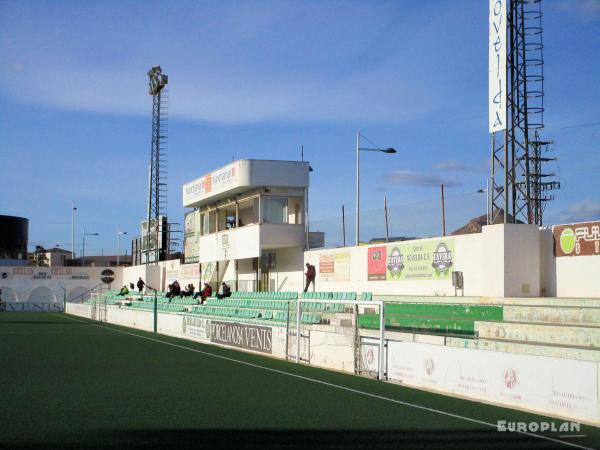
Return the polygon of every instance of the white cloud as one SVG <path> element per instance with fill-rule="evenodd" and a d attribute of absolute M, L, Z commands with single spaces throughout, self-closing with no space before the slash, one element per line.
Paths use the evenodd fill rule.
<path fill-rule="evenodd" d="M 462 162 L 457 160 L 447 160 L 449 161 L 444 161 L 437 163 L 434 167 L 439 170 L 450 171 L 463 171 L 467 172 L 473 170 L 473 168 Z"/>
<path fill-rule="evenodd" d="M 562 211 L 560 215 L 561 221 L 568 222 L 574 222 L 600 219 L 600 200 L 587 199 L 582 201 L 572 204 Z"/>
<path fill-rule="evenodd" d="M 424 187 L 438 187 L 442 184 L 448 187 L 453 187 L 461 184 L 457 181 L 443 178 L 437 175 L 432 175 L 416 172 L 409 170 L 395 170 L 388 176 L 388 180 L 392 183 L 396 184 L 409 185 Z"/>
<path fill-rule="evenodd" d="M 586 21 L 592 21 L 600 17 L 600 0 L 564 0 L 558 4 L 558 10 L 567 11 L 573 13 L 580 19 Z"/>
<path fill-rule="evenodd" d="M 226 2 L 217 6 L 173 7 L 160 22 L 155 14 L 132 4 L 115 14 L 112 8 L 85 7 L 61 8 L 57 3 L 38 11 L 15 5 L 5 11 L 5 28 L 0 31 L 0 54 L 8 70 L 0 71 L 0 90 L 18 102 L 59 109 L 117 114 L 149 115 L 150 101 L 146 88 L 146 69 L 159 62 L 170 78 L 170 117 L 218 123 L 247 123 L 267 121 L 309 121 L 394 123 L 418 120 L 449 106 L 453 102 L 452 74 L 437 74 L 430 66 L 438 66 L 449 52 L 431 40 L 433 32 L 447 37 L 443 28 L 450 21 L 447 14 L 458 14 L 453 8 L 439 8 L 424 26 L 416 27 L 414 17 L 401 6 L 390 9 L 384 4 L 377 7 L 349 4 L 335 9 L 310 2 L 302 3 L 257 2 L 249 6 Z M 426 46 L 428 54 L 425 58 L 421 46 Z M 160 27 L 161 33 L 146 32 Z"/>
<path fill-rule="evenodd" d="M 446 161 L 442 161 L 439 163 L 435 164 L 434 168 L 438 170 L 446 171 L 465 172 L 485 172 L 489 171 L 489 160 L 482 161 L 479 165 L 470 165 L 458 160 L 448 160 Z"/>

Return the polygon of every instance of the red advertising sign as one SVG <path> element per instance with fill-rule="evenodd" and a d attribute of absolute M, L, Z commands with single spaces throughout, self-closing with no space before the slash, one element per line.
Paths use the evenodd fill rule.
<path fill-rule="evenodd" d="M 554 253 L 556 257 L 571 256 L 600 255 L 600 221 L 595 222 L 587 222 L 564 225 L 553 226 L 554 246 Z"/>
<path fill-rule="evenodd" d="M 379 247 L 372 247 L 368 249 L 368 281 L 386 280 L 386 272 L 387 250 L 385 246 Z"/>
<path fill-rule="evenodd" d="M 320 255 L 319 260 L 319 273 L 322 274 L 333 274 L 334 272 L 334 256 L 332 255 Z"/>

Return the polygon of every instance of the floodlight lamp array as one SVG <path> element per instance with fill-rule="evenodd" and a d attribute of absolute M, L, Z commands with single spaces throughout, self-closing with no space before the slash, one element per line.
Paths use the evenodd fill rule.
<path fill-rule="evenodd" d="M 162 88 L 168 84 L 168 76 L 162 73 L 162 70 L 160 66 L 154 66 L 148 71 L 149 81 L 149 94 L 153 96 L 159 93 Z"/>

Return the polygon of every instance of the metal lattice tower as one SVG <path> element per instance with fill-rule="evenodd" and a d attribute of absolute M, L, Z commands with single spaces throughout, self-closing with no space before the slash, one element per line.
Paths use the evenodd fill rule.
<path fill-rule="evenodd" d="M 163 74 L 160 66 L 154 66 L 148 71 L 149 81 L 149 94 L 153 97 L 151 152 L 149 170 L 148 216 L 146 240 L 147 244 L 147 250 L 146 265 L 150 262 L 152 252 L 154 252 L 153 262 L 157 264 L 160 259 L 160 246 L 163 230 L 162 218 L 167 216 L 167 170 L 168 104 L 168 92 L 165 88 L 168 82 L 168 76 Z"/>
<path fill-rule="evenodd" d="M 556 161 L 555 157 L 544 156 L 552 149 L 554 143 L 550 140 L 541 140 L 538 132 L 536 129 L 534 138 L 530 143 L 531 147 L 530 164 L 531 205 L 531 209 L 533 217 L 533 222 L 539 225 L 543 225 L 543 214 L 547 202 L 553 200 L 555 196 L 549 191 L 560 189 L 560 182 L 555 179 L 556 173 L 545 173 L 544 166 L 548 163 Z"/>
<path fill-rule="evenodd" d="M 539 136 L 539 132 L 544 126 L 544 88 L 542 24 L 541 0 L 509 0 L 507 4 L 506 72 L 506 127 L 504 131 L 492 133 L 492 183 L 490 197 L 491 205 L 488 223 L 497 223 L 501 221 L 500 215 L 504 212 L 503 223 L 518 221 L 541 224 L 543 204 L 554 197 L 539 192 L 559 188 L 560 184 L 555 181 L 550 183 L 542 182 L 541 178 L 549 176 L 543 173 L 542 164 L 553 159 L 542 157 L 541 152 L 551 142 L 542 141 Z"/>

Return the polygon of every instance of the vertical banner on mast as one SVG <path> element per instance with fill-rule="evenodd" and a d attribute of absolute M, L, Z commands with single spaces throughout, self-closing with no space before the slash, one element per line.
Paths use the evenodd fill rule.
<path fill-rule="evenodd" d="M 507 27 L 507 6 L 508 0 L 490 0 L 489 5 L 489 92 L 488 96 L 489 110 L 489 132 L 492 133 L 506 129 L 507 111 L 506 103 L 507 97 L 507 64 L 506 57 L 507 35 L 506 31 Z"/>

